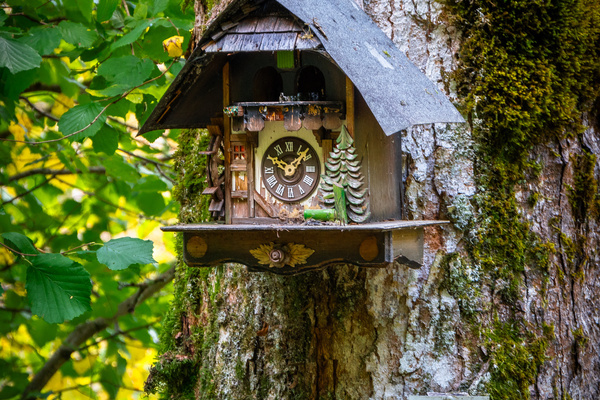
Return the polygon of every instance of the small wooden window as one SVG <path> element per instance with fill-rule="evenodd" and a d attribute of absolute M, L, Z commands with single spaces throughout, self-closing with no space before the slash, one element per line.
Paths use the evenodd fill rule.
<path fill-rule="evenodd" d="M 241 145 L 234 144 L 233 146 L 232 159 L 235 160 L 245 160 L 246 158 L 246 154 L 245 145 Z"/>

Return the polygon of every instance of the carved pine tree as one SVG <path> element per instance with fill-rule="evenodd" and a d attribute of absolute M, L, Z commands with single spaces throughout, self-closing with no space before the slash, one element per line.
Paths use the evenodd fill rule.
<path fill-rule="evenodd" d="M 345 193 L 346 213 L 349 220 L 356 223 L 361 223 L 366 221 L 370 215 L 370 209 L 367 188 L 363 188 L 364 182 L 364 177 L 361 171 L 361 163 L 357 156 L 353 138 L 349 134 L 344 125 L 334 148 L 325 164 L 325 174 L 322 175 L 322 179 L 320 187 L 320 194 L 321 200 L 325 208 L 334 208 L 336 204 L 336 197 L 334 193 L 334 186 L 339 186 L 343 188 Z"/>

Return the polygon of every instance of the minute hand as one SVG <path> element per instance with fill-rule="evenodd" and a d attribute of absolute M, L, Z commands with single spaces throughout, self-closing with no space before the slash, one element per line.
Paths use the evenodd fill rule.
<path fill-rule="evenodd" d="M 287 168 L 285 168 L 285 172 L 284 172 L 286 176 L 290 176 L 294 174 L 297 168 L 302 161 L 305 160 L 309 150 L 308 148 L 304 151 L 299 153 L 298 152 L 299 156 L 289 164 Z"/>

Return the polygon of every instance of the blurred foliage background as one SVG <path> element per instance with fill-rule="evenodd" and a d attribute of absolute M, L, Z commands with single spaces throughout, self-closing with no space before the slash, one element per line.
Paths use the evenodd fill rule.
<path fill-rule="evenodd" d="M 136 133 L 183 64 L 182 52 L 187 48 L 194 22 L 194 11 L 179 0 L 13 0 L 0 2 L 0 284 L 0 399 L 34 398 L 65 399 L 127 399 L 144 397 L 143 385 L 155 355 L 162 318 L 170 304 L 175 255 L 173 235 L 160 232 L 159 226 L 175 223 L 179 206 L 169 197 L 175 174 L 169 162 L 176 149 L 176 131 L 154 132 L 138 138 Z"/>

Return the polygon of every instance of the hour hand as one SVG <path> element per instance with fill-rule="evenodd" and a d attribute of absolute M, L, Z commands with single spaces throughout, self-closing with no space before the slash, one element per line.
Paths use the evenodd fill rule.
<path fill-rule="evenodd" d="M 281 160 L 280 160 L 276 157 L 267 156 L 268 161 L 269 160 L 275 165 L 279 168 L 285 171 L 289 166 L 287 163 Z"/>

